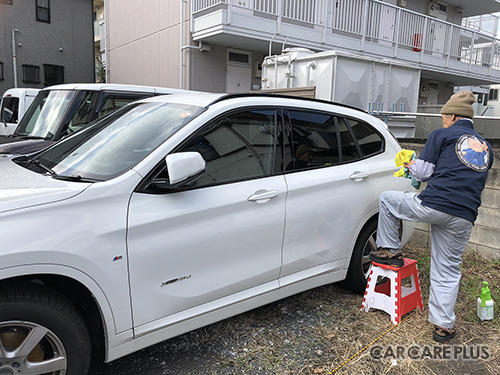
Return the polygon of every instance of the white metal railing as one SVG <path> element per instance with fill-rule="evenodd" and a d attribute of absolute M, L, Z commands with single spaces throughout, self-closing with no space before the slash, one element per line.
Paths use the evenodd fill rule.
<path fill-rule="evenodd" d="M 219 4 L 227 4 L 229 12 L 236 12 L 238 8 L 246 8 L 276 16 L 278 24 L 283 19 L 292 19 L 323 27 L 325 32 L 341 32 L 351 34 L 363 40 L 392 44 L 395 57 L 399 48 L 408 49 L 419 52 L 421 62 L 425 53 L 440 56 L 446 59 L 447 65 L 450 59 L 457 60 L 467 64 L 484 66 L 490 69 L 500 70 L 500 41 L 491 33 L 484 33 L 485 27 L 491 28 L 490 22 L 495 22 L 498 27 L 498 18 L 493 16 L 492 20 L 487 19 L 471 20 L 464 27 L 376 0 L 192 0 L 191 7 L 192 14 Z"/>
<path fill-rule="evenodd" d="M 462 20 L 462 26 L 468 29 L 471 29 L 494 37 L 498 37 L 500 22 L 500 17 L 493 14 L 486 14 L 482 15 L 464 18 Z"/>

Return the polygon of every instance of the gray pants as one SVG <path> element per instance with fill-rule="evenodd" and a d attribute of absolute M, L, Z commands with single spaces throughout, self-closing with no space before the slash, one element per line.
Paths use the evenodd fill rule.
<path fill-rule="evenodd" d="M 391 249 L 400 249 L 401 245 L 398 232 L 400 219 L 415 222 L 431 223 L 431 259 L 429 309 L 429 321 L 433 324 L 449 329 L 453 327 L 455 320 L 454 308 L 459 288 L 461 274 L 460 265 L 462 261 L 462 255 L 470 236 L 473 224 L 468 220 L 439 211 L 422 205 L 417 193 L 394 191 L 385 191 L 380 196 L 380 209 L 377 236 L 377 246 Z"/>

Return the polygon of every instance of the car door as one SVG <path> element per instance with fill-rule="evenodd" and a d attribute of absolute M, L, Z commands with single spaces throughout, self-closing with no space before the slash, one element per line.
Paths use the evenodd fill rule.
<path fill-rule="evenodd" d="M 287 110 L 285 118 L 292 129 L 285 144 L 286 180 L 288 188 L 286 207 L 286 226 L 283 251 L 283 265 L 280 277 L 280 285 L 327 271 L 346 267 L 357 231 L 363 221 L 376 205 L 376 198 L 370 176 L 372 172 L 344 117 L 325 112 L 298 110 Z M 301 154 L 304 150 L 312 154 L 305 157 Z"/>
<path fill-rule="evenodd" d="M 205 173 L 194 182 L 178 191 L 165 193 L 141 188 L 132 195 L 129 210 L 127 242 L 130 266 L 130 280 L 134 326 L 138 335 L 176 321 L 207 312 L 276 287 L 281 265 L 281 251 L 284 227 L 286 186 L 283 175 L 274 174 L 276 125 L 276 112 L 272 109 L 251 109 L 225 114 L 203 128 L 176 148 L 175 152 L 196 151 L 202 155 L 207 165 Z M 150 177 L 167 177 L 163 161 Z"/>

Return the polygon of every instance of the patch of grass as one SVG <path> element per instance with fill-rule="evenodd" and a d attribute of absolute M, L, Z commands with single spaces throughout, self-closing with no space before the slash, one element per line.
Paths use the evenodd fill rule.
<path fill-rule="evenodd" d="M 500 262 L 487 260 L 475 252 L 466 251 L 463 258 L 461 285 L 455 309 L 457 317 L 456 326 L 458 333 L 457 338 L 453 341 L 453 345 L 487 345 L 491 359 L 484 361 L 467 361 L 411 360 L 407 358 L 403 360 L 383 359 L 374 359 L 370 352 L 376 346 L 386 349 L 390 346 L 400 346 L 408 348 L 414 345 L 420 346 L 425 345 L 431 348 L 439 345 L 432 340 L 432 325 L 427 321 L 428 309 L 425 305 L 423 311 L 415 310 L 408 314 L 408 319 L 385 335 L 355 358 L 347 363 L 334 374 L 414 374 L 418 375 L 451 373 L 456 374 L 500 374 L 500 348 L 499 341 L 500 335 L 498 309 L 498 303 L 495 304 L 495 320 L 482 323 L 476 315 L 476 303 L 483 281 L 488 281 L 493 299 L 500 302 Z M 375 310 L 370 310 L 369 314 L 363 313 L 356 315 L 356 324 L 364 329 L 357 331 L 356 341 L 357 347 L 368 344 L 392 327 L 388 314 Z M 409 243 L 403 250 L 405 257 L 417 259 L 424 304 L 427 300 L 429 293 L 430 257 L 430 249 Z M 350 358 L 354 354 L 350 350 L 349 353 L 338 353 L 337 365 Z M 330 372 L 337 367 L 332 365 Z M 350 331 L 356 331 L 353 326 Z"/>

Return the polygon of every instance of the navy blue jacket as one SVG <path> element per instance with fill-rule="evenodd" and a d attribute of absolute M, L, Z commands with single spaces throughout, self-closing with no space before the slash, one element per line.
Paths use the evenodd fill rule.
<path fill-rule="evenodd" d="M 461 119 L 448 128 L 443 128 L 433 131 L 430 135 L 419 158 L 435 165 L 434 172 L 428 181 L 428 185 L 419 196 L 423 205 L 466 219 L 474 223 L 477 217 L 478 209 L 481 203 L 481 195 L 490 169 L 493 162 L 493 151 L 490 144 L 474 131 L 472 120 Z"/>

